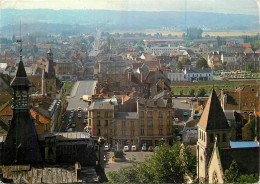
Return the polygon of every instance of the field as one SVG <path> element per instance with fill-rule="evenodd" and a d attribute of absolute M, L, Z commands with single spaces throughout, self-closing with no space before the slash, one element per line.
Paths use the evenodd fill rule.
<path fill-rule="evenodd" d="M 213 82 L 177 82 L 172 84 L 171 83 L 172 90 L 174 95 L 180 95 L 180 93 L 182 90 L 184 95 L 189 95 L 189 91 L 191 88 L 194 89 L 196 95 L 197 93 L 198 88 L 204 88 L 206 92 L 206 96 L 207 95 L 211 92 L 213 86 Z M 216 89 L 233 90 L 240 86 L 245 86 L 258 85 L 256 80 L 251 80 L 247 81 L 215 81 L 214 84 L 214 88 Z"/>
<path fill-rule="evenodd" d="M 240 36 L 244 35 L 253 36 L 257 35 L 257 31 L 248 32 L 242 31 L 234 31 L 228 32 L 228 31 L 226 32 L 203 32 L 202 36 L 204 37 L 205 35 L 216 36 Z M 162 35 L 167 36 L 169 34 L 173 35 L 174 36 L 182 36 L 183 32 L 166 31 L 146 30 L 139 30 L 135 31 L 119 31 L 111 32 L 112 34 L 115 33 L 121 33 L 119 34 L 128 33 L 142 33 L 149 34 L 153 35 L 157 33 L 162 33 Z"/>
<path fill-rule="evenodd" d="M 64 83 L 64 88 L 66 91 L 66 95 L 70 95 L 71 90 L 73 83 L 72 81 L 67 81 L 65 82 Z"/>

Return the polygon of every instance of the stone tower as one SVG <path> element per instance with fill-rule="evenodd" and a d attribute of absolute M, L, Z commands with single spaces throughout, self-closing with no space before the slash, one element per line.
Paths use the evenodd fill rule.
<path fill-rule="evenodd" d="M 51 48 L 47 53 L 47 64 L 45 70 L 43 71 L 42 80 L 42 94 L 44 95 L 46 94 L 51 97 L 54 98 L 56 97 L 56 76 L 54 68 L 53 58 L 53 54 L 51 50 Z"/>
<path fill-rule="evenodd" d="M 216 135 L 218 138 L 219 149 L 220 148 L 230 147 L 230 132 L 231 130 L 224 113 L 215 91 L 214 89 L 213 89 L 209 97 L 203 113 L 198 124 L 198 130 L 197 153 L 197 160 L 198 158 L 197 173 L 198 177 L 202 180 L 207 180 L 208 165 L 211 154 L 213 149 L 215 137 Z"/>
<path fill-rule="evenodd" d="M 2 160 L 3 164 L 31 164 L 43 161 L 42 159 L 38 143 L 37 134 L 34 125 L 33 119 L 31 118 L 30 111 L 29 89 L 32 85 L 26 74 L 23 63 L 21 54 L 20 56 L 20 60 L 15 78 L 11 81 L 11 86 L 13 89 L 13 101 L 12 106 L 13 112 L 13 116 L 6 139 L 4 143 L 3 150 L 3 156 Z"/>

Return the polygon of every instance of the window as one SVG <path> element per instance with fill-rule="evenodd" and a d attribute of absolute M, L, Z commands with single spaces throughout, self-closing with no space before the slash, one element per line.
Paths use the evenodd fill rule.
<path fill-rule="evenodd" d="M 100 126 L 100 120 L 97 120 L 97 126 Z"/>
<path fill-rule="evenodd" d="M 89 121 L 89 126 L 91 126 L 91 119 L 89 119 L 89 120 L 88 123 Z"/>
<path fill-rule="evenodd" d="M 226 142 L 226 134 L 224 132 L 222 136 L 222 141 L 225 142 Z"/>
<path fill-rule="evenodd" d="M 125 121 L 122 121 L 122 127 L 125 127 Z"/>
<path fill-rule="evenodd" d="M 162 129 L 159 129 L 159 135 L 162 136 L 162 131 L 163 133 Z"/>
<path fill-rule="evenodd" d="M 159 111 L 159 118 L 162 118 L 163 114 L 162 116 L 162 111 Z"/>
<path fill-rule="evenodd" d="M 134 136 L 134 130 L 132 128 L 131 132 L 131 136 Z"/>
<path fill-rule="evenodd" d="M 144 111 L 141 111 L 140 113 L 140 117 L 143 118 L 144 118 Z"/>
<path fill-rule="evenodd" d="M 131 125 L 130 123 L 131 127 L 132 130 L 134 127 L 134 121 L 131 121 Z"/>
<path fill-rule="evenodd" d="M 162 127 L 163 125 L 162 120 L 159 120 L 159 127 Z"/>
<path fill-rule="evenodd" d="M 254 103 L 251 103 L 251 107 L 254 106 Z"/>
<path fill-rule="evenodd" d="M 47 132 L 47 124 L 44 124 L 44 132 Z"/>
<path fill-rule="evenodd" d="M 148 111 L 148 113 L 147 117 L 150 118 L 152 117 L 152 111 Z"/>
<path fill-rule="evenodd" d="M 246 103 L 241 104 L 244 106 L 246 106 Z"/>
<path fill-rule="evenodd" d="M 170 111 L 168 111 L 167 117 L 170 117 Z"/>
<path fill-rule="evenodd" d="M 125 136 L 125 129 L 122 129 L 122 136 Z"/>
<path fill-rule="evenodd" d="M 142 119 L 140 123 L 142 124 L 140 124 L 142 128 L 143 126 L 144 128 L 144 121 Z"/>
<path fill-rule="evenodd" d="M 100 129 L 98 129 L 98 135 L 102 134 L 101 133 Z"/>
<path fill-rule="evenodd" d="M 108 126 L 108 120 L 105 120 L 105 126 Z"/>
<path fill-rule="evenodd" d="M 97 112 L 97 117 L 100 117 L 100 111 Z"/>
<path fill-rule="evenodd" d="M 144 135 L 144 129 L 141 129 L 141 135 Z"/>
<path fill-rule="evenodd" d="M 153 134 L 153 129 L 149 128 L 151 129 L 148 129 L 148 130 L 147 134 L 148 132 L 148 136 L 152 136 Z"/>
<path fill-rule="evenodd" d="M 147 125 L 150 127 L 154 126 L 153 125 L 153 121 L 152 120 L 148 120 Z"/>
<path fill-rule="evenodd" d="M 168 120 L 168 126 L 172 125 L 171 124 L 170 120 Z"/>
<path fill-rule="evenodd" d="M 108 117 L 108 112 L 105 112 L 105 117 Z"/>

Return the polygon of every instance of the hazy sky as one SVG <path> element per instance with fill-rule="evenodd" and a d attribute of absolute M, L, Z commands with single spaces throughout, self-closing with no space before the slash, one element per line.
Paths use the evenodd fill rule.
<path fill-rule="evenodd" d="M 119 10 L 124 10 L 147 11 L 185 11 L 185 0 L 0 0 L 0 7 L 3 9 L 7 8 L 28 9 L 66 9 L 96 9 Z M 258 8 L 257 4 L 255 0 L 187 0 L 187 10 L 190 11 L 215 12 L 222 13 L 243 14 L 258 15 Z"/>

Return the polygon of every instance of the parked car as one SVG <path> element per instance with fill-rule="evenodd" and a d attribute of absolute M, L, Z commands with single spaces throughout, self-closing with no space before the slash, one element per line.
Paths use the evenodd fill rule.
<path fill-rule="evenodd" d="M 71 126 L 73 128 L 77 127 L 76 126 L 76 123 L 72 123 Z"/>
<path fill-rule="evenodd" d="M 154 147 L 153 146 L 149 146 L 148 149 L 148 151 L 152 152 L 153 150 L 154 152 Z"/>
<path fill-rule="evenodd" d="M 104 151 L 109 151 L 109 147 L 110 146 L 106 145 L 105 144 Z"/>
<path fill-rule="evenodd" d="M 78 113 L 78 118 L 81 118 L 81 113 Z"/>
<path fill-rule="evenodd" d="M 186 112 L 184 112 L 184 116 L 188 116 L 188 113 Z"/>
<path fill-rule="evenodd" d="M 87 113 L 86 115 L 85 113 L 85 119 L 89 118 L 88 117 Z"/>
<path fill-rule="evenodd" d="M 159 150 L 159 146 L 155 146 L 155 151 L 158 151 Z"/>
<path fill-rule="evenodd" d="M 104 154 L 104 160 L 106 163 L 107 159 L 106 156 Z"/>
<path fill-rule="evenodd" d="M 137 151 L 137 147 L 134 145 L 132 145 L 131 150 L 133 151 Z"/>
<path fill-rule="evenodd" d="M 122 149 L 126 152 L 130 151 L 129 150 L 129 146 L 124 146 L 124 149 Z"/>
<path fill-rule="evenodd" d="M 84 119 L 83 123 L 86 124 L 87 123 L 87 119 Z"/>
<path fill-rule="evenodd" d="M 141 150 L 143 151 L 147 151 L 147 147 L 144 145 L 143 145 Z"/>

